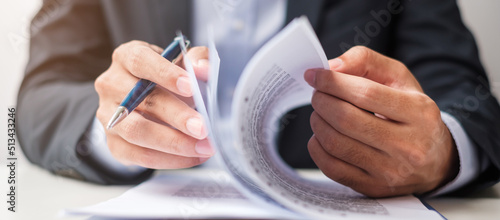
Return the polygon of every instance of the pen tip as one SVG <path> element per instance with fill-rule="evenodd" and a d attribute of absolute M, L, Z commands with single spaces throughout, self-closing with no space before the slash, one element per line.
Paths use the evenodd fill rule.
<path fill-rule="evenodd" d="M 127 108 L 123 107 L 124 106 L 119 106 L 115 113 L 114 113 L 112 117 L 108 123 L 106 129 L 108 130 L 110 129 L 120 122 L 127 116 L 128 116 L 129 112 L 128 112 Z"/>

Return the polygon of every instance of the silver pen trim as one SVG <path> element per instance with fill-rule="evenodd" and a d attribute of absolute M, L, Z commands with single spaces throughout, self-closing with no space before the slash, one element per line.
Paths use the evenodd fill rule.
<path fill-rule="evenodd" d="M 127 109 L 123 106 L 119 106 L 114 114 L 108 123 L 107 128 L 105 129 L 109 130 L 110 129 L 119 122 L 123 120 L 129 113 Z"/>

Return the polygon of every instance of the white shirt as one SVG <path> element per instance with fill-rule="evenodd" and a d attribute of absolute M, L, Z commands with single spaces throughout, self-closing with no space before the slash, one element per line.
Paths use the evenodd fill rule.
<path fill-rule="evenodd" d="M 194 0 L 192 25 L 193 29 L 193 45 L 207 45 L 207 26 L 212 23 L 216 26 L 216 41 L 223 41 L 227 48 L 218 48 L 220 57 L 236 57 L 232 72 L 240 73 L 247 61 L 263 43 L 282 28 L 286 14 L 286 0 Z M 475 179 L 480 172 L 481 168 L 478 151 L 458 121 L 452 116 L 445 112 L 441 112 L 442 119 L 452 134 L 458 150 L 460 165 L 460 169 L 456 178 L 443 187 L 435 191 L 431 196 L 439 195 L 453 191 L 465 185 Z M 143 172 L 145 168 L 134 166 L 126 166 L 114 159 L 106 144 L 103 126 L 96 118 L 84 137 L 91 137 L 87 140 L 96 158 L 118 173 L 134 175 Z M 237 49 L 231 45 L 238 45 Z"/>

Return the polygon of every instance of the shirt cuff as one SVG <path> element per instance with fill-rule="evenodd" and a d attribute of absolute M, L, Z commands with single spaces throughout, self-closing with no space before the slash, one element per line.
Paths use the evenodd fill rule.
<path fill-rule="evenodd" d="M 479 153 L 476 147 L 472 142 L 461 125 L 454 117 L 449 114 L 445 112 L 441 112 L 441 118 L 448 128 L 455 142 L 457 149 L 459 157 L 459 172 L 457 176 L 451 181 L 444 186 L 436 190 L 436 191 L 429 195 L 431 197 L 445 194 L 451 192 L 460 188 L 467 184 L 473 180 L 479 175 L 481 167 L 479 157 Z"/>
<path fill-rule="evenodd" d="M 142 167 L 134 165 L 128 166 L 123 164 L 114 158 L 111 153 L 107 145 L 106 137 L 104 128 L 100 122 L 95 117 L 91 125 L 83 136 L 81 141 L 85 141 L 92 155 L 94 159 L 98 161 L 105 166 L 111 171 L 122 176 L 135 176 L 147 170 L 147 168 Z"/>

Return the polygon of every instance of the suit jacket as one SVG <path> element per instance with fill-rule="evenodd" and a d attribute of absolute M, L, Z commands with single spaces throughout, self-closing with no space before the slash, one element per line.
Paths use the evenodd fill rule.
<path fill-rule="evenodd" d="M 151 174 L 151 170 L 135 176 L 127 177 L 114 173 L 94 159 L 93 154 L 85 144 L 79 141 L 93 119 L 98 105 L 98 97 L 94 89 L 94 80 L 110 65 L 112 52 L 118 45 L 131 40 L 143 40 L 163 47 L 174 35 L 174 30 L 181 29 L 189 36 L 190 16 L 190 1 L 77 0 L 71 1 L 45 0 L 41 11 L 34 17 L 31 27 L 31 37 L 29 61 L 26 68 L 26 74 L 19 93 L 17 121 L 19 142 L 29 160 L 55 173 L 104 184 L 124 184 L 140 182 Z M 477 48 L 472 35 L 462 22 L 455 0 L 431 1 L 380 0 L 376 1 L 344 0 L 326 1 L 290 0 L 287 7 L 287 21 L 302 15 L 308 16 L 329 58 L 337 57 L 353 45 L 363 45 L 405 63 L 421 84 L 425 92 L 437 103 L 441 110 L 450 113 L 459 121 L 488 164 L 477 179 L 461 189 L 461 193 L 492 185 L 500 180 L 500 107 L 491 93 L 487 78 L 479 60 Z M 296 167 L 315 167 L 307 151 L 307 142 L 312 133 L 308 122 L 312 109 L 308 106 L 290 112 L 296 117 L 288 117 L 289 124 L 280 135 L 279 151 L 286 162 Z"/>

